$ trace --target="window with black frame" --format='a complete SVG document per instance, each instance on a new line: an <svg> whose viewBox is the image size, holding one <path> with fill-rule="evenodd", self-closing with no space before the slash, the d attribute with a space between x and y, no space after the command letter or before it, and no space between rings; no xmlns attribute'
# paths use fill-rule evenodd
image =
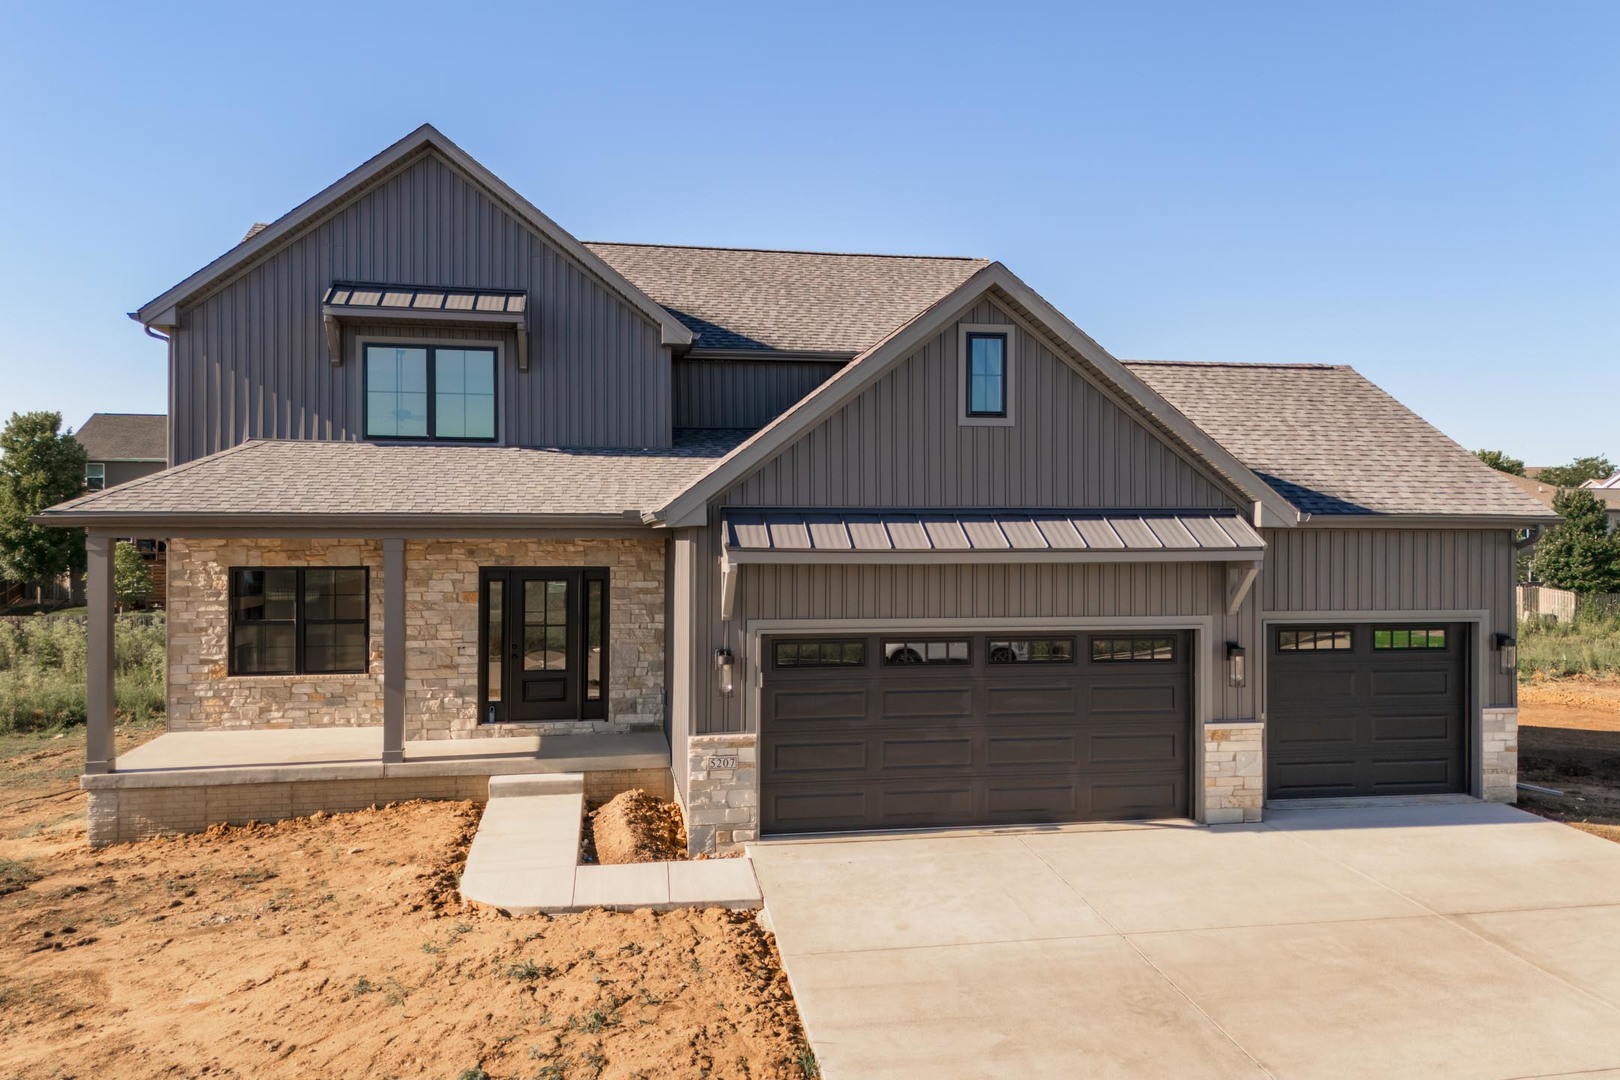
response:
<svg viewBox="0 0 1620 1080"><path fill-rule="evenodd" d="M235 675L279 675L365 673L369 663L368 623L369 575L365 567L256 567L230 569L230 674Z"/></svg>
<svg viewBox="0 0 1620 1080"><path fill-rule="evenodd" d="M497 434L496 399L496 349L486 347L368 344L364 348L366 429L367 438L460 441L494 441Z"/></svg>

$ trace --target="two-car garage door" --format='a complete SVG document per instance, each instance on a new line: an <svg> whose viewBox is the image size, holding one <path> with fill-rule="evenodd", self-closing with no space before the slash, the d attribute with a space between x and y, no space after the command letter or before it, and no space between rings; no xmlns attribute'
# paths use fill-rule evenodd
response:
<svg viewBox="0 0 1620 1080"><path fill-rule="evenodd" d="M867 635L766 638L761 721L761 826L768 833L1179 817L1189 814L1190 667L1187 635L1180 633L1020 633L1013 634Z"/></svg>

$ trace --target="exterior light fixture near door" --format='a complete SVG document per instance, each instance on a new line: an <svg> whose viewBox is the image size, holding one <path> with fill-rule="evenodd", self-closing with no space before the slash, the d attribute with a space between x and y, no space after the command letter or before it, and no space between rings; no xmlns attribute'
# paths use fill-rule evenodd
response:
<svg viewBox="0 0 1620 1080"><path fill-rule="evenodd" d="M1241 688L1246 684L1246 650L1236 642L1228 642L1226 649L1229 671L1229 683L1232 687Z"/></svg>
<svg viewBox="0 0 1620 1080"><path fill-rule="evenodd" d="M1517 671L1517 658L1516 637L1505 633L1497 633L1494 638L1499 655L1499 670L1506 675Z"/></svg>
<svg viewBox="0 0 1620 1080"><path fill-rule="evenodd" d="M724 648L716 649L715 662L718 688L721 694L726 695L732 694L734 690L734 671L735 659L731 650Z"/></svg>

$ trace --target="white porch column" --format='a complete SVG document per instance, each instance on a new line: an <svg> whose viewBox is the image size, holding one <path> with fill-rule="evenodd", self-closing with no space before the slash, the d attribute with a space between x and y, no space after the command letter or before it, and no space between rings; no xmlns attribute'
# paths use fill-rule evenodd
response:
<svg viewBox="0 0 1620 1080"><path fill-rule="evenodd" d="M115 767L114 709L114 607L112 556L115 540L107 535L87 534L87 665L86 774L111 773Z"/></svg>
<svg viewBox="0 0 1620 1080"><path fill-rule="evenodd" d="M384 604L383 617L383 655L384 709L382 762L395 763L404 761L404 729L406 638L406 583L405 540L398 538L384 538L383 543Z"/></svg>

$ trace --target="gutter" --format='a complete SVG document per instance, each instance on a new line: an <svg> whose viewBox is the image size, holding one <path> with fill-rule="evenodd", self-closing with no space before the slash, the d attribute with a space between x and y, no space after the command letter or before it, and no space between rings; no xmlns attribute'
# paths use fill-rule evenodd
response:
<svg viewBox="0 0 1620 1080"><path fill-rule="evenodd" d="M148 336L166 343L170 342L171 338L154 330L151 325L142 321L138 312L128 312L127 317L141 325L144 331Z"/></svg>
<svg viewBox="0 0 1620 1080"><path fill-rule="evenodd" d="M134 511L47 511L31 516L29 522L43 527L169 529L344 529L457 529L498 528L502 530L597 527L641 530L646 528L639 511L628 511L618 514L402 514L196 513L157 513Z"/></svg>

